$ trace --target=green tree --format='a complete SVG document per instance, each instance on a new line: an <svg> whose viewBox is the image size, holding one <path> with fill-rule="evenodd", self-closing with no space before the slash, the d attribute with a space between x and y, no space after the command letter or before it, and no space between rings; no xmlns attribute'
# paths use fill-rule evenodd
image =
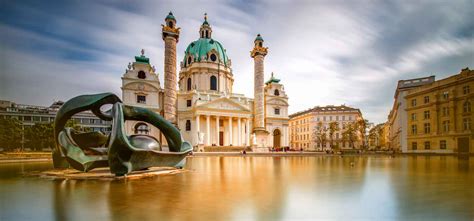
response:
<svg viewBox="0 0 474 221"><path fill-rule="evenodd" d="M327 129L324 127L322 122L318 122L317 126L313 129L313 138L315 143L319 143L320 144L324 147L327 141Z"/></svg>
<svg viewBox="0 0 474 221"><path fill-rule="evenodd" d="M22 138L23 134L22 130L22 126L20 121L14 118L7 118L9 119L0 118L0 147L10 151L16 149L21 148Z"/></svg>
<svg viewBox="0 0 474 221"><path fill-rule="evenodd" d="M343 139L345 142L349 142L352 148L354 149L354 143L357 139L357 127L358 127L356 122L352 122L354 123L349 123L346 125L346 129L343 131L342 135Z"/></svg>
<svg viewBox="0 0 474 221"><path fill-rule="evenodd" d="M334 135L338 130L339 132L339 126L338 122L330 122L329 125L328 131L329 135L330 143L331 148L333 148L334 139Z"/></svg>
<svg viewBox="0 0 474 221"><path fill-rule="evenodd" d="M368 126L369 125L368 120L360 119L356 121L356 128L358 132L359 132L363 147L365 147L366 146L365 141L365 137Z"/></svg>
<svg viewBox="0 0 474 221"><path fill-rule="evenodd" d="M25 128L25 132L26 146L33 150L40 151L47 148L53 148L54 144L55 144L53 123L38 123L30 127Z"/></svg>

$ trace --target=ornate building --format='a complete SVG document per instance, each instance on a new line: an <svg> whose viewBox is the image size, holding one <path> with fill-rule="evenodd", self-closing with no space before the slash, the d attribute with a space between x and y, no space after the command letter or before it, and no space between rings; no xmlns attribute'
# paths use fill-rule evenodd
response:
<svg viewBox="0 0 474 221"><path fill-rule="evenodd" d="M184 138L200 150L216 147L229 147L238 148L253 147L253 151L266 151L270 147L288 147L288 97L280 80L275 78L273 73L268 81L264 83L264 58L268 50L264 45L264 41L260 33L255 40L251 56L254 60L254 94L255 100L233 92L234 75L231 67L232 63L223 45L218 41L212 38L212 28L207 19L207 14L199 30L199 38L188 45L185 51L178 76L176 74L176 46L179 38L180 30L176 25L176 20L171 12L166 18L162 29L163 39L165 43L164 60L164 89L161 88L160 82L154 68L142 51L142 56L135 56L135 62L131 63L122 78L123 101L127 104L136 105L151 108L179 127ZM164 142L158 130L142 122L130 122L127 126L127 133L147 133Z"/></svg>

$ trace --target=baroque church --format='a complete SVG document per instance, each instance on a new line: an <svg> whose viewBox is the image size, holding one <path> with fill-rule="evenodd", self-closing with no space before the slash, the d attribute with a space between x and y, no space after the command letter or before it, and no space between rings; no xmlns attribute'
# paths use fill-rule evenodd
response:
<svg viewBox="0 0 474 221"><path fill-rule="evenodd" d="M264 40L260 34L256 37L250 56L254 61L254 98L249 98L233 91L234 77L231 60L227 55L226 50L220 42L212 38L213 31L206 14L199 30L199 38L188 45L184 53L184 58L180 63L180 70L177 74L176 49L180 33L174 15L170 12L162 26L162 37L165 45L164 56L164 85L162 86L155 68L150 63L150 59L146 57L143 49L140 56L135 56L135 61L130 63L122 79L122 96L125 104L149 108L160 114L179 128L184 139L192 143L196 151L203 151L207 149L219 151L223 148L252 148L253 151L264 152L274 148L284 148L289 146L289 136L288 97L282 84L272 73L268 80L264 82L264 59L268 52L268 48L264 46ZM158 129L144 122L127 122L126 129L128 134L147 134L155 138L162 143L166 142Z"/></svg>

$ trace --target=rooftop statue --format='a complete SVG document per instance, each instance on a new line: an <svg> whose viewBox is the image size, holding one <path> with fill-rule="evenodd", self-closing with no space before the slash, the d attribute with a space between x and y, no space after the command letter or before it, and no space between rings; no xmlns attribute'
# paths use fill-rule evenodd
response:
<svg viewBox="0 0 474 221"><path fill-rule="evenodd" d="M192 150L191 144L183 140L179 130L158 114L146 108L124 105L118 97L111 93L104 93L91 95L83 95L72 98L61 107L56 116L55 127L56 148L53 152L53 162L55 168L65 168L69 167L86 172L98 167L110 167L110 172L118 176L122 176L133 171L146 169L150 167L165 166L180 168L184 166L185 158ZM83 111L91 111L102 120L112 121L112 130L108 136L100 132L79 132L69 127L65 127L67 122L73 115ZM161 151L161 145L154 137L146 135L135 135L127 136L124 125L126 120L143 121L152 124L160 130L166 139L170 152ZM101 107L105 105L113 105L109 111L101 111Z"/></svg>

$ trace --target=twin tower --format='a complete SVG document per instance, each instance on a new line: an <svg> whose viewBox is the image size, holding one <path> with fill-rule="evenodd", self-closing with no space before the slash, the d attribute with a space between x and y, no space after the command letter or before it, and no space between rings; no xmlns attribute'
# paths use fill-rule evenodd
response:
<svg viewBox="0 0 474 221"><path fill-rule="evenodd" d="M177 26L177 22L171 11L165 19L165 23L162 27L162 38L165 44L164 57L164 92L163 111L165 119L177 126L177 99L178 95L176 87L177 85L177 61L176 46L179 40L180 30ZM269 49L263 45L264 41L260 34L258 34L254 42L254 47L250 54L254 61L254 91L253 120L253 129L252 131L255 135L254 140L266 140L270 132L266 131L265 118L265 95L264 93L266 85L264 81L264 59ZM212 30L207 22L207 15L205 21L201 27L200 32L200 36L203 38L210 38Z"/></svg>

